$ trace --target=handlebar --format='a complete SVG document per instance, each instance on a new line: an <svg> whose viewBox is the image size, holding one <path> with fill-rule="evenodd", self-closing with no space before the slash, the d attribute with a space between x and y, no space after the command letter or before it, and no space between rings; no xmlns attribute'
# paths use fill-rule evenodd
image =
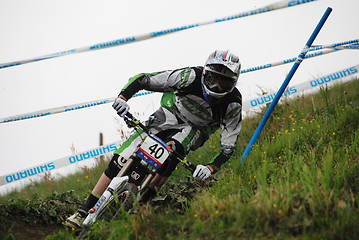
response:
<svg viewBox="0 0 359 240"><path fill-rule="evenodd" d="M148 134L152 134L151 133L148 127L144 125L130 113L128 112L127 112L124 117L124 120L129 127L138 128L142 129L142 130ZM187 169L193 174L196 168L196 165L195 165L191 162L185 159L182 155L177 152L173 150L171 152L183 166Z"/></svg>
<svg viewBox="0 0 359 240"><path fill-rule="evenodd" d="M124 119L126 123L129 127L138 127L145 131L145 132L149 134L150 132L149 128L148 128L144 125L131 114L132 113L127 112L124 117Z"/></svg>

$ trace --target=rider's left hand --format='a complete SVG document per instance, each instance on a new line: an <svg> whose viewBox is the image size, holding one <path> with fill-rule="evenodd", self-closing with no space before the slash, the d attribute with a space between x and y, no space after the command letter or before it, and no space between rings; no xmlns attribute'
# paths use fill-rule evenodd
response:
<svg viewBox="0 0 359 240"><path fill-rule="evenodd" d="M197 165L197 166L193 174L193 177L202 179L203 180L207 179L211 174L211 169L210 171L209 167L201 165Z"/></svg>

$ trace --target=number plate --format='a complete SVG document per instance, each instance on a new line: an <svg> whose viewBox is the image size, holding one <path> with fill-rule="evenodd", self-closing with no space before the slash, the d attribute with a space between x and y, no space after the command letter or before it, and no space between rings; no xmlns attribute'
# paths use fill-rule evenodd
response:
<svg viewBox="0 0 359 240"><path fill-rule="evenodd" d="M143 160L147 163L153 168L157 170L164 162L168 157L169 153L165 146L150 137L147 137L137 151L137 155Z"/></svg>

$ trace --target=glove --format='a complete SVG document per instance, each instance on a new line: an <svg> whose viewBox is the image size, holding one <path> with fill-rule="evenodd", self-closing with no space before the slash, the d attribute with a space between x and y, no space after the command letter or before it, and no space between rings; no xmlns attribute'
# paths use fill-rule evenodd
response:
<svg viewBox="0 0 359 240"><path fill-rule="evenodd" d="M208 167L201 165L197 165L195 170L193 174L193 177L197 178L195 177L202 179L200 180L204 180L206 179L211 175L211 171Z"/></svg>
<svg viewBox="0 0 359 240"><path fill-rule="evenodd" d="M112 106L117 112L117 113L120 117L124 117L130 108L130 107L125 100L119 97L117 98L116 98Z"/></svg>

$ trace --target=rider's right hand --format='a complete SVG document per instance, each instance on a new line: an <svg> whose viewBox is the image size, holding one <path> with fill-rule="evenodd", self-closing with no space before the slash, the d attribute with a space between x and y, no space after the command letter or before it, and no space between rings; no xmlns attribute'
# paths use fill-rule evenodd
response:
<svg viewBox="0 0 359 240"><path fill-rule="evenodd" d="M120 117L124 117L128 111L129 111L130 107L124 99L120 97L116 98L112 106L117 112L117 113Z"/></svg>

